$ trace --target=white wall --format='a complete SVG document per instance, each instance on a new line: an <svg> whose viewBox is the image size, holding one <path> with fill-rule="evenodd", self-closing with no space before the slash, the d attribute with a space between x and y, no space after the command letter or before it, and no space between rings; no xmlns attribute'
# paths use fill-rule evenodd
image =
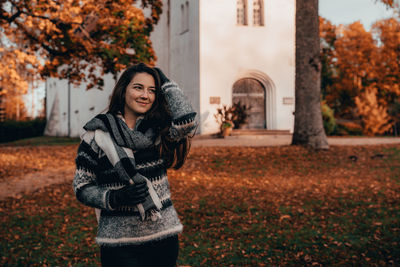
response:
<svg viewBox="0 0 400 267"><path fill-rule="evenodd" d="M68 136L68 105L66 99L68 99L68 84L66 80L59 80L54 78L50 78L46 80L46 117L48 121L46 127L45 135L54 136Z"/></svg>
<svg viewBox="0 0 400 267"><path fill-rule="evenodd" d="M257 70L263 72L272 80L276 87L275 97L276 107L275 129L292 130L294 105L282 105L283 97L294 97L295 53L295 0L286 0L264 1L265 27L252 27L252 12L248 13L249 26L236 26L236 1L224 0L215 1L211 0L202 0L200 6L200 81L201 87L200 102L201 118L202 124L201 133L211 133L219 130L214 118L218 105L209 103L209 97L214 96L221 96L221 104L231 104L232 98L232 87L239 74L251 70ZM252 10L252 0L248 4L248 11Z"/></svg>
<svg viewBox="0 0 400 267"><path fill-rule="evenodd" d="M70 84L70 102L68 102L68 84L67 80L60 80L52 78L47 80L47 95L46 108L47 118L52 120L48 124L45 134L52 136L64 136L77 137L81 134L83 125L96 115L102 112L107 108L112 90L115 84L115 82L111 75L106 75L104 89L102 90L94 89L86 90L86 84L82 83L78 88ZM49 116L54 106L55 110L53 117Z"/></svg>
<svg viewBox="0 0 400 267"><path fill-rule="evenodd" d="M182 0L163 0L163 12L159 22L151 35L153 46L157 56L157 60L156 65L160 67L170 79L176 81L189 99L196 111L199 112L199 29L199 22L198 1ZM188 2L187 18L182 14L181 5L186 6ZM185 23L187 27L182 27L184 19L188 19ZM171 9L168 14L168 7Z"/></svg>
<svg viewBox="0 0 400 267"><path fill-rule="evenodd" d="M170 32L168 13L168 0L163 0L163 11L161 15L158 23L155 27L153 32L151 34L151 41L157 57L156 65L163 70L166 75L170 75L169 62L170 56L169 52L170 46L170 40L169 36Z"/></svg>
<svg viewBox="0 0 400 267"><path fill-rule="evenodd" d="M104 82L105 82L103 90L94 89L86 90L86 84L82 84L78 87L71 86L71 125L70 136L79 136L82 131L82 127L92 118L98 114L104 111L108 106L111 94L112 91L115 85L115 81L110 73L104 76Z"/></svg>
<svg viewBox="0 0 400 267"><path fill-rule="evenodd" d="M195 110L199 113L200 108L199 99L199 16L199 1L185 0L173 0L171 1L170 26L171 24L170 32L171 33L170 40L170 64L169 66L171 79L177 82L191 102ZM181 12L181 5L187 2L189 3L188 26L188 31L182 31L182 22L183 18Z"/></svg>

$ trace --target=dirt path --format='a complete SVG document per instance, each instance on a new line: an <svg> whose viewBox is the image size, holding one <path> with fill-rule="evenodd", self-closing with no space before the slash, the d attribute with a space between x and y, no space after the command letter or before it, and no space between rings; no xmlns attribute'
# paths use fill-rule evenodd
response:
<svg viewBox="0 0 400 267"><path fill-rule="evenodd" d="M31 173L21 176L17 177L13 177L12 181L7 181L7 180L0 182L0 201L10 197L20 198L27 193L33 192L39 189L52 184L57 184L65 182L71 182L71 191L72 189L72 182L74 174L75 168L74 166L68 166L68 167L57 169L49 169L44 171Z"/></svg>

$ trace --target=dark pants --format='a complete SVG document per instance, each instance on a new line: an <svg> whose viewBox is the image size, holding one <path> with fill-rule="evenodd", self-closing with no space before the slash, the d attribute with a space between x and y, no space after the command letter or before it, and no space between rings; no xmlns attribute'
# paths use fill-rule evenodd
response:
<svg viewBox="0 0 400 267"><path fill-rule="evenodd" d="M176 261L178 256L179 244L178 236L174 236L158 241L150 242L140 245L134 245L111 247L101 246L100 250L102 267L133 267L137 266L144 267L172 267L176 266Z"/></svg>

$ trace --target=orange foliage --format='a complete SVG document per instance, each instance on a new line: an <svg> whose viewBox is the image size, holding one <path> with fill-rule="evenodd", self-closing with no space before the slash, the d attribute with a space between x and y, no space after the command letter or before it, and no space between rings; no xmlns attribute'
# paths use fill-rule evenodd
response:
<svg viewBox="0 0 400 267"><path fill-rule="evenodd" d="M364 125L363 133L367 135L371 135L382 134L390 129L392 126L390 119L390 117L387 112L385 105L378 103L377 95L377 91L376 87L368 87L365 91L355 98L355 102L358 109L358 113L362 116L362 120Z"/></svg>
<svg viewBox="0 0 400 267"><path fill-rule="evenodd" d="M378 0L383 3L389 7L394 7L395 3L394 4L394 0Z"/></svg>
<svg viewBox="0 0 400 267"><path fill-rule="evenodd" d="M356 22L344 28L339 34L338 38L335 43L335 55L337 59L336 63L339 69L338 83L335 83L336 94L345 94L351 99L357 96L362 88L367 85L371 79L377 75L376 71L375 62L377 58L376 52L376 47L371 33L365 31L365 30L360 22ZM351 106L343 108L342 112L349 113ZM338 96L332 95L336 98ZM329 102L329 98L326 100Z"/></svg>
<svg viewBox="0 0 400 267"><path fill-rule="evenodd" d="M26 52L16 49L4 47L0 47L0 55L2 60L0 62L0 68L2 71L0 75L0 88L1 107L4 108L5 118L15 120L19 120L22 118L26 117L26 112L23 97L27 92L29 86L31 82L39 77L37 71L40 65L39 62L35 56Z"/></svg>
<svg viewBox="0 0 400 267"><path fill-rule="evenodd" d="M0 6L0 40L5 42L4 48L0 53L7 53L11 57L10 62L18 61L20 69L15 64L1 63L8 64L8 68L0 68L5 71L0 74L0 81L7 81L11 84L15 84L19 90L26 90L27 86L24 75L32 69L43 77L52 77L67 78L73 83L78 84L83 81L88 82L88 88L96 86L101 87L103 83L102 76L106 73L115 74L129 64L142 61L152 64L155 60L155 56L149 37L154 25L158 21L162 5L161 0L141 0L142 8L147 7L151 9L150 16L146 17L135 0L119 1L93 0L45 1L34 0L30 1L10 1ZM88 75L84 75L85 70Z"/></svg>
<svg viewBox="0 0 400 267"><path fill-rule="evenodd" d="M400 24L399 20L392 18L380 21L374 23L372 31L380 36L381 45L378 48L379 53L378 70L382 79L383 84L382 88L388 93L394 94L398 96L400 95L400 86L399 88L400 80Z"/></svg>
<svg viewBox="0 0 400 267"><path fill-rule="evenodd" d="M391 130L393 126L400 122L399 110L400 104L400 69L399 65L400 59L400 20L392 18L376 22L371 31L367 32L359 21L346 26L341 25L335 28L330 22L320 18L320 34L322 42L322 56L324 65L322 75L322 87L323 95L328 105L335 110L335 115L342 118L353 120L362 119L365 133L370 135L381 134ZM371 115L376 113L380 115Z"/></svg>

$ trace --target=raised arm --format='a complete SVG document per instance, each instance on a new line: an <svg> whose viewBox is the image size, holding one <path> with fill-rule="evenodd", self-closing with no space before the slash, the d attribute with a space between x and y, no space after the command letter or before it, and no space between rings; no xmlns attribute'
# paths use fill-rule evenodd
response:
<svg viewBox="0 0 400 267"><path fill-rule="evenodd" d="M161 90L164 95L167 102L172 115L172 122L169 133L169 137L174 141L178 141L183 138L194 134L197 127L196 117L196 113L193 108L190 102L176 83L168 79L165 75L159 68L155 68L159 74L162 86L161 85Z"/></svg>

